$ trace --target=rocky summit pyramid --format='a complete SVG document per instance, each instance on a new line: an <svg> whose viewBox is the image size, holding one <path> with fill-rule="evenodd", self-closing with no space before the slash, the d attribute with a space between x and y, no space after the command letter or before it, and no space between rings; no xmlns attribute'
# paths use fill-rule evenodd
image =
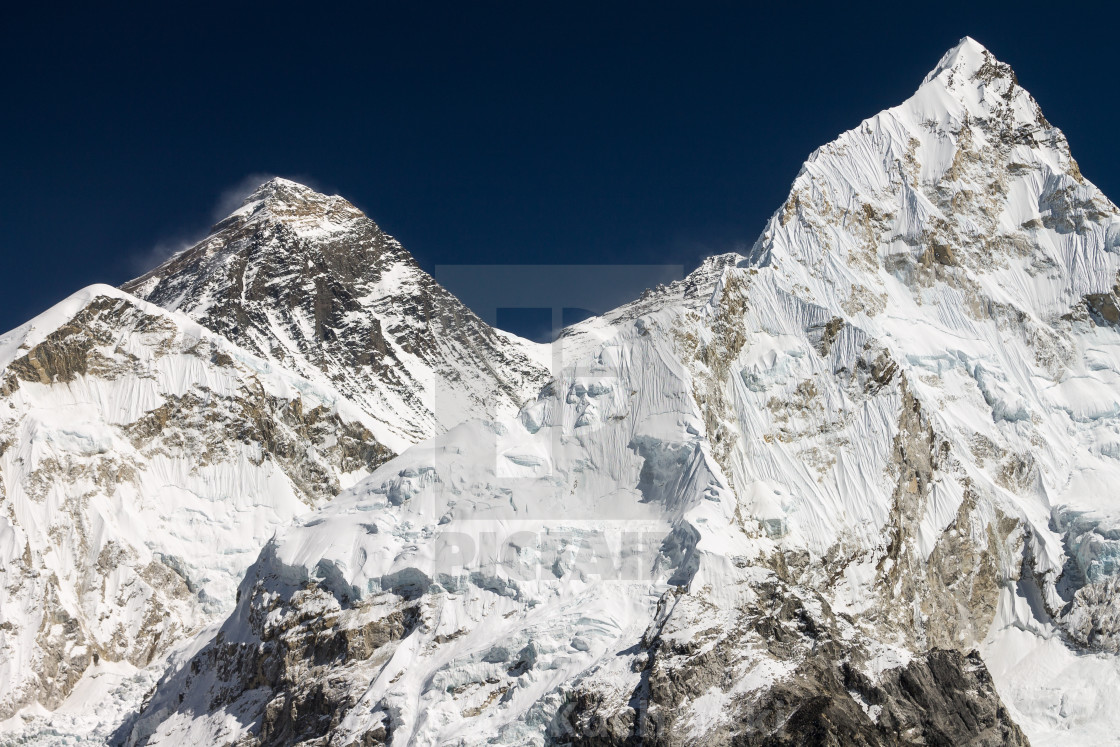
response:
<svg viewBox="0 0 1120 747"><path fill-rule="evenodd" d="M749 253L712 256L687 278L564 331L551 358L565 366L546 376L538 347L486 327L351 204L282 179L265 183L203 241L119 290L94 286L0 339L0 717L0 739L62 745L81 735L114 744L333 745L1101 745L1120 731L1120 396L1120 211L1081 174L1065 140L1006 66L968 37L947 53L908 101L868 119L812 154Z"/></svg>
<svg viewBox="0 0 1120 747"><path fill-rule="evenodd" d="M256 355L314 381L326 382L363 408L375 421L374 436L395 452L473 416L510 415L543 384L548 369L541 363L542 347L491 328L424 272L402 246L344 198L324 195L295 182L275 177L261 185L229 216L215 225L205 240L177 254L152 271L124 285L123 289L145 300L186 315Z"/></svg>
<svg viewBox="0 0 1120 747"><path fill-rule="evenodd" d="M1120 686L1120 533L1120 212L1081 174L1061 132L1049 123L1008 66L967 37L945 55L909 100L858 125L812 154L749 254L712 257L688 278L566 331L559 342L566 365L515 417L466 422L380 466L371 476L271 539L241 583L238 604L211 640L175 660L142 708L116 735L126 744L228 744L905 745L1102 744L1116 738L1120 717L1112 702ZM134 286L151 298L161 274Z"/></svg>

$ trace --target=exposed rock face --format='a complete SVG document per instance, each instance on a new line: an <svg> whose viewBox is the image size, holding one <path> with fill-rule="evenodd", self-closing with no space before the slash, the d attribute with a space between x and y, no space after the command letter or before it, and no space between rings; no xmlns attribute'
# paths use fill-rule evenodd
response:
<svg viewBox="0 0 1120 747"><path fill-rule="evenodd" d="M277 558L268 554L249 571L238 605L252 620L249 630L228 625L219 631L213 642L180 673L184 687L204 687L218 683L207 702L195 705L207 714L229 709L253 720L254 731L238 739L238 745L273 745L318 743L337 729L343 716L357 704L360 694L349 688L347 678L338 676L339 668L350 671L385 664L401 640L413 632L422 621L422 611L417 601L399 601L390 594L362 600L352 600L326 585L274 573ZM391 723L367 732L363 744L381 744L390 736ZM248 700L260 708L251 714L235 707ZM210 737L221 741L233 735L220 733ZM128 741L127 729L116 738Z"/></svg>
<svg viewBox="0 0 1120 747"><path fill-rule="evenodd" d="M821 597L805 604L790 587L769 580L754 587L761 593L754 602L745 606L732 631L709 628L685 641L651 630L643 641L642 678L628 703L605 702L599 692L576 690L549 725L551 743L571 745L682 745L695 743L700 733L689 722L687 704L699 693L719 693L721 728L703 733L703 743L711 745L992 745L1025 745L1029 743L1007 713L977 652L933 649L903 665L869 672L870 652L852 641L851 623L835 617ZM737 693L736 663L752 660L755 667L768 659L778 678L771 688Z"/></svg>
<svg viewBox="0 0 1120 747"><path fill-rule="evenodd" d="M1076 591L1073 598L1059 619L1066 631L1075 642L1084 649L1105 651L1113 654L1120 653L1120 579L1114 576L1099 582L1083 586Z"/></svg>
<svg viewBox="0 0 1120 747"><path fill-rule="evenodd" d="M328 382L366 410L380 424L374 431L379 440L397 451L473 416L495 416L515 412L543 383L547 370L539 363L535 345L490 328L421 269L403 247L345 199L319 194L301 184L278 178L261 185L232 215L215 225L207 238L145 275L125 284L122 288L156 304L182 312L253 353L312 380Z"/></svg>
<svg viewBox="0 0 1120 747"><path fill-rule="evenodd" d="M847 667L816 665L797 670L791 683L782 685L749 718L760 726L754 735L732 740L732 744L785 745L824 744L903 745L1027 745L1028 741L1007 713L978 654L934 649L905 666L882 672L878 684ZM792 703L798 704L795 712L788 711Z"/></svg>
<svg viewBox="0 0 1120 747"><path fill-rule="evenodd" d="M340 406L340 395L289 375L267 373L267 365L193 323L107 287L95 285L0 340L0 350L8 357L0 377L0 638L0 718L31 701L51 709L63 701L91 663L124 661L141 668L192 634L199 625L229 609L237 581L275 525L337 493L393 455L374 439L360 410Z"/></svg>

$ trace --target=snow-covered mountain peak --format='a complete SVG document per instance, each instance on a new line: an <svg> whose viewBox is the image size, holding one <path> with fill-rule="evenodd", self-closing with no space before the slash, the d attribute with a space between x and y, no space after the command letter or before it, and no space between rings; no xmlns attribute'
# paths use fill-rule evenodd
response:
<svg viewBox="0 0 1120 747"><path fill-rule="evenodd" d="M10 363L30 349L36 346L47 336L72 317L82 308L98 297L113 298L131 298L128 294L114 287L101 284L93 284L78 291L44 312L12 330L0 335L0 370L5 369Z"/></svg>
<svg viewBox="0 0 1120 747"><path fill-rule="evenodd" d="M1046 124L1038 105L1026 90L1021 87L1011 66L998 60L992 53L972 38L966 36L960 43L945 54L934 69L927 75L917 93L903 106L919 112L925 121L956 122L973 118L987 119L994 116L1023 125Z"/></svg>
<svg viewBox="0 0 1120 747"><path fill-rule="evenodd" d="M965 36L953 47L946 52L935 67L923 80L923 85L927 84L948 71L954 71L968 78L972 77L985 65L991 63L1006 69L1006 73L1010 73L1010 68L995 60L990 51L980 43L971 37Z"/></svg>
<svg viewBox="0 0 1120 747"><path fill-rule="evenodd" d="M281 177L272 177L263 182L246 197L243 203L267 200L282 201L295 201L319 198L325 196L310 187L299 182Z"/></svg>
<svg viewBox="0 0 1120 747"><path fill-rule="evenodd" d="M1107 292L1116 282L1108 263L1099 261L1100 249L1114 249L1120 239L1120 217L1115 206L1082 176L1063 134L1046 120L1034 99L1018 83L1012 70L968 37L946 55L910 99L869 119L813 153L798 174L788 197L752 250L752 261L761 265L775 264L789 281L803 288L799 295L840 315L876 317L891 305L921 303L938 287L950 286L967 308L991 302L1015 306L1040 318L1065 314L1086 295ZM1022 279L1045 276L1063 280L1046 293Z"/></svg>

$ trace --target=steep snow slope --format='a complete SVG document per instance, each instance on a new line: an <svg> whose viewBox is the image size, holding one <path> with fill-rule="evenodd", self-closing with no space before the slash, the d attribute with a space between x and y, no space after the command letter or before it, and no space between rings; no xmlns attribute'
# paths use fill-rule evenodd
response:
<svg viewBox="0 0 1120 747"><path fill-rule="evenodd" d="M561 358L569 364L516 419L466 424L401 456L267 546L241 586L240 602L213 642L175 662L127 733L131 743L228 742L274 744L320 739L333 743L795 744L813 735L845 744L1099 744L1115 738L1120 718L1107 700L1120 683L1116 652L1120 398L1120 213L1080 174L1063 138L1003 64L969 38L944 56L910 100L861 124L812 155L749 256L714 257L687 279L568 332Z"/></svg>
<svg viewBox="0 0 1120 747"><path fill-rule="evenodd" d="M374 421L332 389L309 382L248 354L194 322L107 286L90 286L0 339L0 720L30 702L49 709L59 706L92 664L144 667L233 605L237 583L276 527L356 482L391 455L369 432ZM108 704L91 704L91 710L105 711Z"/></svg>
<svg viewBox="0 0 1120 747"><path fill-rule="evenodd" d="M968 38L946 55L910 101L873 118L813 155L752 253L752 263L768 269L789 292L876 338L890 350L959 478L959 489L931 491L914 539L919 563L929 564L931 547L956 528L955 512L978 496L999 512L1015 518L1018 551L1001 565L998 612L982 649L1013 712L1037 743L1100 743L1116 733L1115 715L1098 688L1103 681L1120 687L1116 657L1115 524L1120 508L1117 439L1120 409L1120 338L1116 337L1120 220L1116 207L1083 178L1061 132L1050 125L1012 71ZM929 614L922 601L910 605L916 617ZM826 534L813 539L818 549L832 539Z"/></svg>
<svg viewBox="0 0 1120 747"><path fill-rule="evenodd" d="M253 353L314 381L329 383L361 406L378 422L373 433L394 452L479 414L511 414L536 392L548 371L540 359L543 347L490 328L421 269L403 247L345 199L321 194L294 182L276 177L260 186L234 213L214 226L209 236L123 288L147 300L187 315Z"/></svg>

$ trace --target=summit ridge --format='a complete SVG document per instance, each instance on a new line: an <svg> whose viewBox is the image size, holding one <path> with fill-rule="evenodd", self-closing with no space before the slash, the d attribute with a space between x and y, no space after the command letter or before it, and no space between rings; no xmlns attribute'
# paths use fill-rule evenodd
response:
<svg viewBox="0 0 1120 747"><path fill-rule="evenodd" d="M283 222L294 227L302 227L311 220L318 219L322 230L340 230L347 221L365 219L364 214L345 199L337 195L322 194L303 184L280 177L272 177L261 184L244 198L240 207L218 224L259 215Z"/></svg>
<svg viewBox="0 0 1120 747"><path fill-rule="evenodd" d="M985 65L994 64L1003 68L1005 72L1011 74L1010 67L996 61L989 50L982 44L970 36L965 36L953 47L946 52L935 67L930 71L922 81L922 85L927 84L945 72L951 70L961 74L967 79L972 79Z"/></svg>

